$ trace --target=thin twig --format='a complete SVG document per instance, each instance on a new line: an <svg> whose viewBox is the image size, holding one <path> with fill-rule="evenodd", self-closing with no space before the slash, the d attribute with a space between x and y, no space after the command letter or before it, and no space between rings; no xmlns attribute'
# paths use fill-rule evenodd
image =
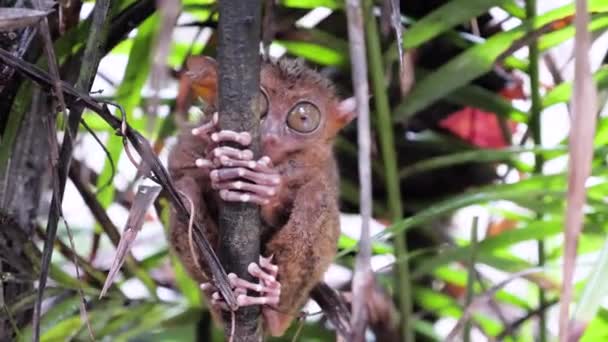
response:
<svg viewBox="0 0 608 342"><path fill-rule="evenodd" d="M159 102L160 93L160 89L168 77L168 71L166 66L166 62L171 46L173 30L181 10L181 2L172 0L157 0L157 7L161 16L161 21L159 31L154 49L152 64L152 69L150 82L153 93L151 100L150 120L148 120L148 130L152 132L156 119Z"/></svg>
<svg viewBox="0 0 608 342"><path fill-rule="evenodd" d="M542 146L541 136L541 121L542 105L540 93L539 49L538 44L538 36L531 35L528 46L530 63L529 68L531 99L530 118L528 124L528 129L534 141L535 146ZM540 312L538 325L539 333L539 341L543 342L547 341L547 322L545 312ZM526 0L526 16L529 21L535 20L537 13L536 7L537 5L536 0ZM545 262L545 251L543 239L537 239L537 246L538 264L541 268ZM543 174L544 158L542 154L535 153L534 174ZM543 307L546 301L545 294L545 290L539 286L537 290L539 301L539 306ZM543 212L536 212L538 219L542 220Z"/></svg>
<svg viewBox="0 0 608 342"><path fill-rule="evenodd" d="M555 300L546 301L543 306L540 306L530 311L522 317L505 326L505 327L496 337L496 341L501 341L509 336L513 335L514 332L519 329L521 325L527 322L527 321L543 312L544 312L552 306L558 303L558 299L553 299Z"/></svg>
<svg viewBox="0 0 608 342"><path fill-rule="evenodd" d="M375 110L378 125L377 130L379 138L381 154L384 165L385 182L384 186L387 192L386 198L390 213L390 219L394 222L403 219L403 208L397 164L397 157L395 147L390 106L386 90L381 46L376 19L373 13L373 0L364 0L365 28L369 58L370 74L374 97ZM402 333L402 339L407 342L412 342L414 339L411 321L412 306L409 264L405 262L396 265L395 285L399 290L396 295L398 299L400 314L400 325ZM398 259L408 254L407 241L404 233L394 235L394 242L396 253Z"/></svg>
<svg viewBox="0 0 608 342"><path fill-rule="evenodd" d="M371 256L371 247L369 226L372 212L371 177L371 142L369 111L369 88L367 78L367 63L364 30L364 21L361 0L348 0L346 10L348 24L349 46L350 50L354 87L357 105L358 129L358 150L360 189L360 209L362 220L359 248L352 285L353 294L351 325L352 331L349 341L364 341L366 328L368 324L366 301L372 290L374 280L370 262Z"/></svg>
<svg viewBox="0 0 608 342"><path fill-rule="evenodd" d="M446 338L446 341L455 341L460 333L466 322L470 320L473 312L479 308L482 304L494 296L501 289L513 280L532 274L541 272L545 269L541 267L535 267L529 269L514 273L507 278L493 286L485 292L474 298L470 304L464 308L462 315L454 327L450 332Z"/></svg>

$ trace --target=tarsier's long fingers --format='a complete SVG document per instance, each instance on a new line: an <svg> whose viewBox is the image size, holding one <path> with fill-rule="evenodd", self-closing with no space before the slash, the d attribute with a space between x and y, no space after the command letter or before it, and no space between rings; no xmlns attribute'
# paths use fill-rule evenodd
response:
<svg viewBox="0 0 608 342"><path fill-rule="evenodd" d="M277 171L267 172L257 172L244 167L236 167L232 168L224 168L213 170L210 174L212 182L219 183L241 179L245 179L260 185L276 185L280 184L280 176Z"/></svg>
<svg viewBox="0 0 608 342"><path fill-rule="evenodd" d="M216 148L212 151L212 155L220 160L224 159L225 160L235 160L233 159L240 160L249 161L253 159L253 152L247 149L243 150L227 146L221 146Z"/></svg>
<svg viewBox="0 0 608 342"><path fill-rule="evenodd" d="M272 168L272 164L269 157L265 156L256 161L248 159L240 158L235 158L220 154L219 158L216 158L222 166L229 167L240 167L247 168L254 171L265 173L272 173L277 174L277 172ZM249 151L248 149L244 151Z"/></svg>
<svg viewBox="0 0 608 342"><path fill-rule="evenodd" d="M251 134L247 132L237 132L229 130L222 130L211 134L211 140L217 143L224 142L235 142L240 144L246 146L250 145L252 140Z"/></svg>
<svg viewBox="0 0 608 342"><path fill-rule="evenodd" d="M277 190L275 186L259 185L242 181L239 180L232 182L212 183L212 187L217 190L234 190L250 194L255 195L263 199L270 199L277 194Z"/></svg>
<svg viewBox="0 0 608 342"><path fill-rule="evenodd" d="M217 130L219 119L218 113L216 111L213 115L212 120L208 121L197 127L192 129L191 133L196 136L205 137L211 132Z"/></svg>
<svg viewBox="0 0 608 342"><path fill-rule="evenodd" d="M219 194L221 198L225 201L230 202L235 202L252 203L260 205L265 205L271 202L269 199L260 197L260 196L254 194L228 190L224 189L225 190L220 190Z"/></svg>
<svg viewBox="0 0 608 342"><path fill-rule="evenodd" d="M258 305L277 305L279 301L279 297L278 296L274 296L254 297L245 295L241 295L237 297L237 304L241 307L245 306Z"/></svg>

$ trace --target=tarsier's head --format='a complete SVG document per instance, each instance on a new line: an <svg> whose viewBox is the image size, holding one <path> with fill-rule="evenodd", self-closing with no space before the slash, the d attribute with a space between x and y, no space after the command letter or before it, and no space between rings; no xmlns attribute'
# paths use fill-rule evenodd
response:
<svg viewBox="0 0 608 342"><path fill-rule="evenodd" d="M263 152L276 163L281 161L291 154L313 148L331 148L331 142L338 132L355 117L355 102L352 98L340 101L337 97L330 81L298 61L285 59L274 62L264 61L261 66L260 85L261 116L260 135ZM192 80L194 93L207 103L215 107L217 102L217 63L210 57L191 57L188 61L189 76Z"/></svg>

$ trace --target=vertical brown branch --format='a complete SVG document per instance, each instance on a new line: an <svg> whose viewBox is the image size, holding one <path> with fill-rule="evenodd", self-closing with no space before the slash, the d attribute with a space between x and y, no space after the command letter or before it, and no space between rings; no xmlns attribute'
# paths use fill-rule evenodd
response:
<svg viewBox="0 0 608 342"><path fill-rule="evenodd" d="M349 41L353 79L357 104L358 128L358 151L360 187L360 208L362 219L362 224L355 272L352 286L353 294L351 326L352 328L351 341L364 341L367 323L366 300L372 291L373 279L370 262L371 254L371 246L369 234L369 224L372 211L371 190L370 132L368 95L369 89L367 78L367 64L365 42L363 26L363 14L360 0L348 0L347 5L347 12Z"/></svg>
<svg viewBox="0 0 608 342"><path fill-rule="evenodd" d="M218 49L219 71L219 107L221 128L236 131L249 131L254 139L251 148L255 155L259 155L259 111L256 97L259 92L260 60L261 0L224 0L219 2L219 32ZM256 205L245 203L223 203L220 209L219 225L221 237L220 258L227 272L233 272L245 279L253 280L247 271L247 266L252 262L257 262L260 254L260 227L259 210ZM237 310L235 318L235 330L233 338L236 341L258 341L260 337L258 318L260 311L258 305ZM231 322L227 318L226 331L230 334Z"/></svg>

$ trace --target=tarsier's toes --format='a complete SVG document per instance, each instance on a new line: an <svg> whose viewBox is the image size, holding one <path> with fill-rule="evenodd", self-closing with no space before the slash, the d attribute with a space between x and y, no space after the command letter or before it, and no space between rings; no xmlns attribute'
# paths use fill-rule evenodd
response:
<svg viewBox="0 0 608 342"><path fill-rule="evenodd" d="M281 291L281 284L277 281L276 276L278 272L278 266L272 263L272 257L266 258L260 256L260 264L252 263L248 266L248 271L251 275L259 280L258 284L238 277L235 273L228 274L228 278L239 307L254 305L266 305L275 306L279 303ZM228 306L213 284L209 283L203 283L199 286L210 298L211 305L222 310L230 310ZM246 294L248 290L253 291L260 296L250 296Z"/></svg>
<svg viewBox="0 0 608 342"><path fill-rule="evenodd" d="M250 290L259 294L259 296L249 296L245 293L237 295L237 303L239 306L262 305L268 305L275 306L279 303L281 288L280 284L274 276L264 271L257 264L253 263L248 266L249 273L260 280L258 284L239 278L235 274L229 275L232 284L242 291Z"/></svg>
<svg viewBox="0 0 608 342"><path fill-rule="evenodd" d="M219 292L218 292L216 287L211 283L201 283L200 286L201 290L210 298L210 304L214 307L221 309L221 310L230 311L230 309ZM232 273L228 275L228 276L232 286L235 297L237 297L241 295L246 294L246 290L242 288L236 286L231 277L236 277L236 275Z"/></svg>
<svg viewBox="0 0 608 342"><path fill-rule="evenodd" d="M214 292L218 291L217 290L213 284L209 282L205 283L201 283L200 285L200 288L203 292L209 296L211 296Z"/></svg>
<svg viewBox="0 0 608 342"><path fill-rule="evenodd" d="M272 262L274 255L269 256L271 257L265 258L260 255L259 259L259 263L261 267L265 270L272 276L276 278L276 277L278 273L278 266Z"/></svg>

